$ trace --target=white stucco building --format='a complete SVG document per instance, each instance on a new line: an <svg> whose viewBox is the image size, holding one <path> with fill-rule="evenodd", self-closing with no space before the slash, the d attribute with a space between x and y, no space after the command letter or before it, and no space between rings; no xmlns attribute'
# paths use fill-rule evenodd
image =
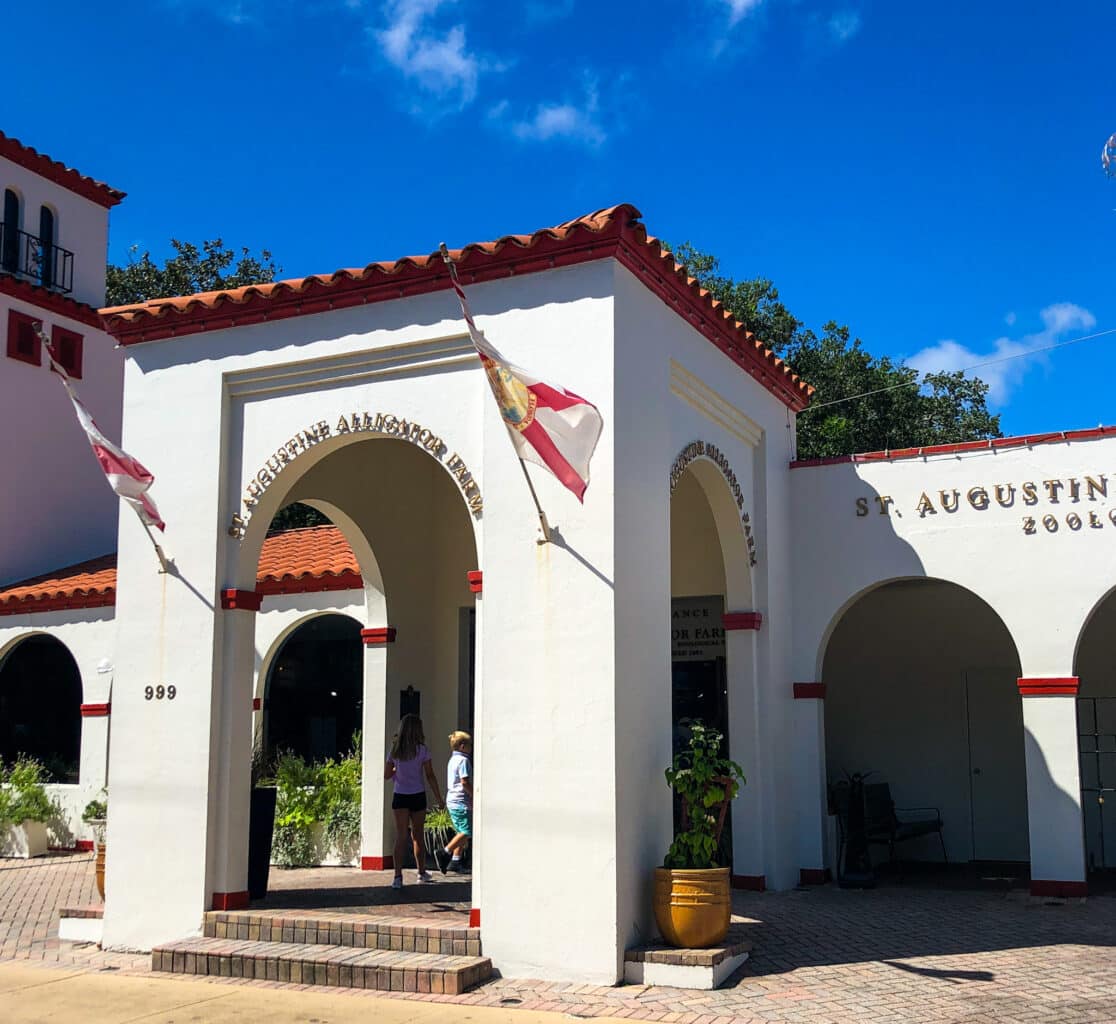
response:
<svg viewBox="0 0 1116 1024"><path fill-rule="evenodd" d="M437 254L263 286L103 310L107 374L123 355L123 446L153 470L172 572L163 573L134 516L120 516L117 544L55 546L32 529L33 557L15 549L0 574L0 659L41 633L65 645L79 666L83 701L100 709L82 721L80 797L107 783L111 795L105 945L141 948L197 932L203 910L245 906L250 758L280 653L305 622L334 612L352 620L362 642L359 715L366 764L379 765L404 701L418 701L430 737L472 724L478 781L472 902L488 954L504 974L617 981L626 947L652 934L649 877L670 844L673 808L663 777L680 717L698 713L721 724L749 782L731 811L734 884L757 889L826 882L836 853L828 792L844 773L875 771L899 804L940 807L943 831L905 845L904 857L1027 864L1036 894L1084 894L1088 867L1111 866L1116 830L1095 801L1112 767L1097 753L1115 734L1111 647L1116 609L1116 437L1108 429L857 457L815 465L795 461L795 416L808 406L809 388L689 280L625 204L544 230L466 247L453 255L481 327L509 359L594 401L605 420L584 505L543 472L530 473L557 534L541 544L530 498ZM365 778L360 859L367 869L391 864L388 795L375 771ZM317 507L335 527L267 538L272 515L295 500ZM93 462L63 410L74 459ZM116 550L116 558L55 573L56 566ZM66 521L66 502L52 498L50 514ZM323 712L316 734L341 728Z"/></svg>

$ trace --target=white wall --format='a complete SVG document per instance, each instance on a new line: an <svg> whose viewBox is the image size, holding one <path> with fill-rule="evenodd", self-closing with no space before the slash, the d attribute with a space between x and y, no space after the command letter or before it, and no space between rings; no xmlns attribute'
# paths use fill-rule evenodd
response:
<svg viewBox="0 0 1116 1024"><path fill-rule="evenodd" d="M115 547L118 500L108 486L59 379L50 369L44 352L40 367L6 356L6 342L0 345L0 433L8 439L33 439L34 443L8 443L1 460L6 484L0 491L0 584L10 583L111 552ZM48 334L55 323L84 336L84 379L74 382L79 394L109 439L119 439L123 359L106 333L0 293L0 337L6 338L9 308L42 320Z"/></svg>

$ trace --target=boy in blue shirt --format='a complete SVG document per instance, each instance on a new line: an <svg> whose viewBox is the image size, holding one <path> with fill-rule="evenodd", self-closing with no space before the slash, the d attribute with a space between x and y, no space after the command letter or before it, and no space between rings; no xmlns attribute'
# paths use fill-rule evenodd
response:
<svg viewBox="0 0 1116 1024"><path fill-rule="evenodd" d="M462 873L462 855L468 847L471 835L471 812L473 791L471 767L471 737L465 731L455 731L448 737L452 752L447 768L446 795L445 805L451 817L456 833L444 848L434 852L435 861L444 875L449 870Z"/></svg>

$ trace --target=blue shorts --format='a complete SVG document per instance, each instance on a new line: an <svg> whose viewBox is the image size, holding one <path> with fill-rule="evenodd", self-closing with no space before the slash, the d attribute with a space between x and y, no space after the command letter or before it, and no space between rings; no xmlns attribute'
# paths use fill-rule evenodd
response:
<svg viewBox="0 0 1116 1024"><path fill-rule="evenodd" d="M451 818L454 827L457 833L471 836L471 815L469 807L451 807L447 809Z"/></svg>

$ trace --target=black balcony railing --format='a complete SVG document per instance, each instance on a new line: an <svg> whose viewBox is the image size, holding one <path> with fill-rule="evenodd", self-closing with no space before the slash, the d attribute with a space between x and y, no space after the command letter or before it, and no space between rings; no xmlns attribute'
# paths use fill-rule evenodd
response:
<svg viewBox="0 0 1116 1024"><path fill-rule="evenodd" d="M71 293L73 285L73 253L51 242L46 242L34 235L0 222L0 272L26 279L42 286L64 294Z"/></svg>

